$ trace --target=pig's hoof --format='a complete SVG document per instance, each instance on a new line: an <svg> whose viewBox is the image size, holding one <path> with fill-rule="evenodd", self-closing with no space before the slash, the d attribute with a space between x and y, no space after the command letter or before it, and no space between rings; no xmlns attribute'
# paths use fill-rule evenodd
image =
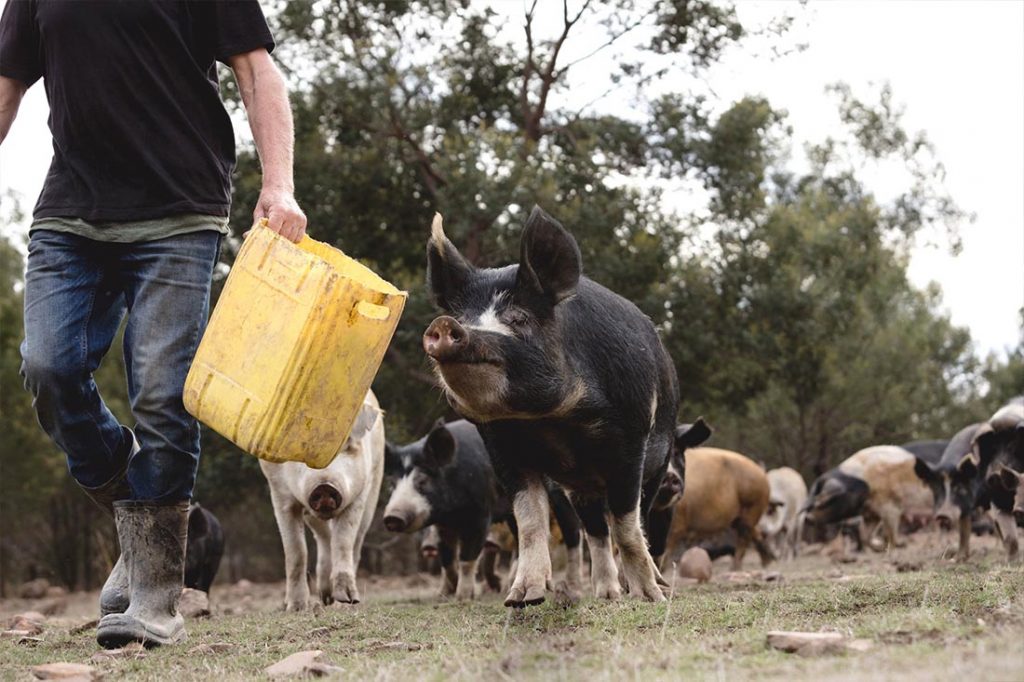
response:
<svg viewBox="0 0 1024 682"><path fill-rule="evenodd" d="M356 584L354 576L346 574L341 574L334 579L334 585L332 593L333 600L337 602L349 604L356 604L360 602L360 596Z"/></svg>
<svg viewBox="0 0 1024 682"><path fill-rule="evenodd" d="M455 593L455 598L460 601L472 600L475 595L475 588L474 581L467 579L461 579L457 587Z"/></svg>
<svg viewBox="0 0 1024 682"><path fill-rule="evenodd" d="M542 603L545 599L543 587L539 586L533 587L526 587L520 584L515 584L511 589L504 602L505 607L521 608Z"/></svg>
<svg viewBox="0 0 1024 682"><path fill-rule="evenodd" d="M595 597L599 599L616 600L620 598L622 593L617 581L607 581L603 584L595 584Z"/></svg>
<svg viewBox="0 0 1024 682"><path fill-rule="evenodd" d="M497 593L502 590L502 583L500 579L496 576L488 576L486 579L486 585L489 591Z"/></svg>
<svg viewBox="0 0 1024 682"><path fill-rule="evenodd" d="M555 602L564 607L572 605L579 602L582 598L582 588L578 585L570 583L566 581L560 581L555 587Z"/></svg>
<svg viewBox="0 0 1024 682"><path fill-rule="evenodd" d="M307 603L304 601L294 601L290 602L287 602L285 608L286 612L301 612L307 610Z"/></svg>
<svg viewBox="0 0 1024 682"><path fill-rule="evenodd" d="M630 593L645 601L658 602L666 601L666 597L663 592L663 588L652 582L649 586L636 586Z"/></svg>
<svg viewBox="0 0 1024 682"><path fill-rule="evenodd" d="M334 601L334 597L330 591L322 591L320 594L320 599L321 603L325 606L330 606Z"/></svg>

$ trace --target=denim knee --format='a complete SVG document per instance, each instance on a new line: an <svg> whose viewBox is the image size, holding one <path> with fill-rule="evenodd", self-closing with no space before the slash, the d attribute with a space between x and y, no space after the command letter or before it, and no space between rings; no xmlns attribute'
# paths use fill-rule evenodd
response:
<svg viewBox="0 0 1024 682"><path fill-rule="evenodd" d="M46 348L29 347L26 341L21 344L22 363L20 371L25 387L34 397L38 398L42 395L51 395L75 386L82 378L81 369L75 366L68 356L52 353Z"/></svg>

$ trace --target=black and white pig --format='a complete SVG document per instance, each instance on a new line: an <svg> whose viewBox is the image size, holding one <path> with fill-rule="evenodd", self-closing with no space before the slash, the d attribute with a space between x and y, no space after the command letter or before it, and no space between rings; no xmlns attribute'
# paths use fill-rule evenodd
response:
<svg viewBox="0 0 1024 682"><path fill-rule="evenodd" d="M269 484L271 498L285 553L286 591L286 610L299 611L308 607L309 589L306 576L307 550L303 523L311 529L317 545L317 588L321 603L357 603L361 600L355 579L363 542L375 511L383 477L385 440L382 412L373 393L368 392L348 438L331 464L322 469L313 469L300 462L273 463L261 460L259 465Z"/></svg>
<svg viewBox="0 0 1024 682"><path fill-rule="evenodd" d="M437 547L442 567L442 594L462 599L473 598L477 565L493 523L506 522L516 531L510 500L497 481L484 443L476 427L463 419L446 424L440 419L427 435L417 441L401 446L388 444L386 450L386 473L399 479L385 508L383 522L391 532L413 532L432 526L437 528ZM550 490L551 505L565 542L568 558L565 589L569 596L581 595L581 554L579 521L560 490ZM493 566L485 575L489 585L494 586Z"/></svg>
<svg viewBox="0 0 1024 682"><path fill-rule="evenodd" d="M1017 524L1013 515L1016 489L1003 483L1003 470L1017 472L1024 471L1024 397L1019 397L1000 408L987 422L983 423L974 436L974 451L984 481L991 497L991 512L999 535L1010 559L1015 559L1018 554ZM1010 476L1006 475L1006 483L1010 483Z"/></svg>
<svg viewBox="0 0 1024 682"><path fill-rule="evenodd" d="M224 536L220 522L210 511L202 507L197 503L193 503L189 508L187 541L184 574L184 587L201 590L208 593L218 571L224 548Z"/></svg>
<svg viewBox="0 0 1024 682"><path fill-rule="evenodd" d="M959 532L959 542L956 561L966 561L969 557L972 528L972 517L975 509L987 509L990 502L987 486L980 475L978 463L972 455L975 435L982 424L976 423L964 427L950 439L937 463L916 454L915 473L932 490L935 519L943 529L957 527Z"/></svg>
<svg viewBox="0 0 1024 682"><path fill-rule="evenodd" d="M583 275L580 250L574 238L552 217L536 206L529 215L521 239L519 264L496 268L477 268L466 260L444 233L440 215L435 216L427 249L429 288L442 314L424 332L423 344L448 399L456 411L479 426L499 480L511 497L518 529L519 559L505 605L518 607L543 602L550 572L547 477L561 485L568 493L586 531L592 562L593 584L597 597L614 598L621 593L611 541L618 547L629 592L649 600L663 600L662 579L648 551L644 530L648 509L666 471L671 453L678 401L677 375L652 323L635 305Z"/></svg>

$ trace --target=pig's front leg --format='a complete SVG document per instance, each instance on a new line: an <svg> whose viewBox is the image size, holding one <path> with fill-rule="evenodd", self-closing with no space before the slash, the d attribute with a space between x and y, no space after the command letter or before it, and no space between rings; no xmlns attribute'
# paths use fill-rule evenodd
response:
<svg viewBox="0 0 1024 682"><path fill-rule="evenodd" d="M956 562L966 562L970 554L970 542L972 531L970 513L962 513L959 522L959 542L956 557Z"/></svg>
<svg viewBox="0 0 1024 682"><path fill-rule="evenodd" d="M308 518L308 523L313 533L317 546L317 590L320 601L324 606L329 605L334 602L332 584L332 565L331 530L328 522L315 517Z"/></svg>
<svg viewBox="0 0 1024 682"><path fill-rule="evenodd" d="M331 577L332 595L335 601L353 604L359 603L360 597L356 583L356 573L358 558L354 555L360 528L361 504L354 503L339 516L330 522L331 538L331 560L332 568Z"/></svg>
<svg viewBox="0 0 1024 682"><path fill-rule="evenodd" d="M455 595L457 600L472 600L475 596L476 575L478 563L490 523L488 518L482 525L478 524L475 528L464 529L460 534L459 545L459 555L458 580Z"/></svg>
<svg viewBox="0 0 1024 682"><path fill-rule="evenodd" d="M650 601L664 601L665 597L657 583L658 572L648 550L641 524L640 497L641 470L627 472L610 486L608 492L608 505L611 512L611 526L612 536L621 554L624 575L631 594ZM643 457L639 457L636 460L642 468Z"/></svg>
<svg viewBox="0 0 1024 682"><path fill-rule="evenodd" d="M994 521L997 533L1001 540L1007 553L1007 558L1010 562L1017 558L1019 548L1016 523L1014 517L1010 514L1000 510L993 505L991 508L991 514Z"/></svg>
<svg viewBox="0 0 1024 682"><path fill-rule="evenodd" d="M456 591L458 582L458 575L455 565L456 550L458 546L458 537L455 531L447 527L438 526L439 540L439 556L442 569L440 596L445 597L454 595Z"/></svg>
<svg viewBox="0 0 1024 682"><path fill-rule="evenodd" d="M282 540L285 558L286 580L286 611L300 611L305 609L308 603L309 591L306 575L307 557L307 550L304 532L301 508L291 500L281 500L271 487L271 494L275 517Z"/></svg>
<svg viewBox="0 0 1024 682"><path fill-rule="evenodd" d="M515 578L505 601L506 606L519 607L543 603L547 582L551 574L551 564L548 544L550 531L548 493L540 478L531 478L514 494L513 509L518 529L519 553Z"/></svg>

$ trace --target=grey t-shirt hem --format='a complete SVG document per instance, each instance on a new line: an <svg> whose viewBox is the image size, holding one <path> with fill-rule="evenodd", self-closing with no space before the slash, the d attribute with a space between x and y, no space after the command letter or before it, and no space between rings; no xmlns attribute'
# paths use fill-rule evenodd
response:
<svg viewBox="0 0 1024 682"><path fill-rule="evenodd" d="M45 217L34 219L29 231L40 229L69 233L97 241L127 243L151 241L200 231L211 230L225 235L229 234L227 217L198 214L184 214L145 220L108 222L90 222L79 218L63 217Z"/></svg>

